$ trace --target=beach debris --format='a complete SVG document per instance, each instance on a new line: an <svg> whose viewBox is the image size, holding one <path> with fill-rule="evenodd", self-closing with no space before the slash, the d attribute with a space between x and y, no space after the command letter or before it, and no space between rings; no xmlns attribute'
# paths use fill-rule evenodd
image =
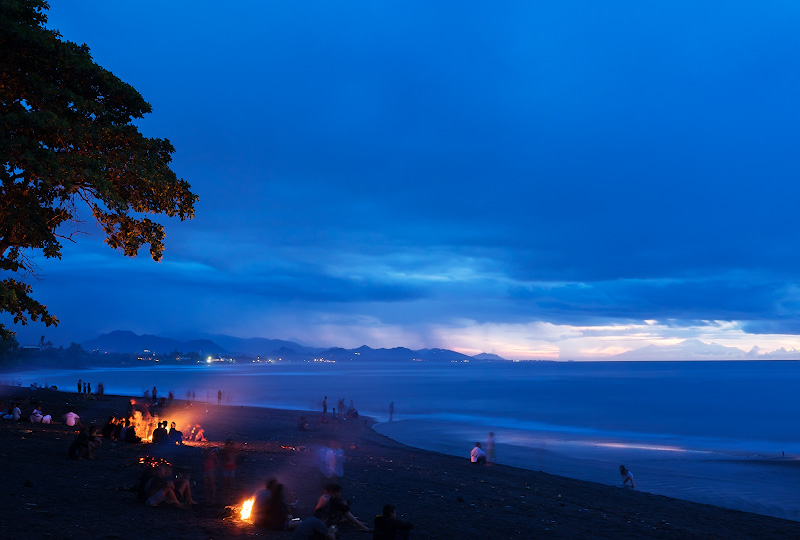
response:
<svg viewBox="0 0 800 540"><path fill-rule="evenodd" d="M241 511L235 507L231 506L225 506L220 512L220 518L224 520L235 516Z"/></svg>

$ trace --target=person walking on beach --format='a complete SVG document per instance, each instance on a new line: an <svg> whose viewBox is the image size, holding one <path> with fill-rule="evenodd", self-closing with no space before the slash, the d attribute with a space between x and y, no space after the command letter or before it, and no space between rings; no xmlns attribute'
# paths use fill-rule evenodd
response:
<svg viewBox="0 0 800 540"><path fill-rule="evenodd" d="M217 393L218 401L218 405L221 405L222 395L222 394L221 390L218 390L218 395Z"/></svg>
<svg viewBox="0 0 800 540"><path fill-rule="evenodd" d="M392 401L389 406L389 420L390 422L393 421L394 407L394 402Z"/></svg>
<svg viewBox="0 0 800 540"><path fill-rule="evenodd" d="M322 411L324 417L327 413L327 396L324 396L324 398L322 404Z"/></svg>
<svg viewBox="0 0 800 540"><path fill-rule="evenodd" d="M82 392L82 381L83 380L79 379L78 384L78 394L81 394Z"/></svg>
<svg viewBox="0 0 800 540"><path fill-rule="evenodd" d="M622 480L623 478L622 485L625 486L629 481L630 485L630 488L635 488L634 480L632 474L624 465L620 465L619 469Z"/></svg>

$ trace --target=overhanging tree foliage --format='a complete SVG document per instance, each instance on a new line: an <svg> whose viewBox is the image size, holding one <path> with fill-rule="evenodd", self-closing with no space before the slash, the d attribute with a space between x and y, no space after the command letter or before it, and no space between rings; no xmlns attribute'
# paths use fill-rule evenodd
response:
<svg viewBox="0 0 800 540"><path fill-rule="evenodd" d="M0 269L5 275L0 284L0 311L9 312L17 323L40 320L49 326L58 322L46 307L29 296L33 289L23 279L36 271L30 256L40 250L46 258L61 257L62 242L72 236L64 231L65 223L78 221L78 205L86 204L105 232L107 245L133 257L147 243L152 259L160 261L164 247L164 227L145 216L154 213L191 220L196 199L187 182L178 178L169 166L174 149L168 140L144 137L131 122L152 111L150 105L132 87L92 61L88 47L61 40L59 32L45 28L47 3L42 0L0 0L0 161L4 165L0 170ZM14 334L8 327L0 324L0 337L7 339Z"/></svg>

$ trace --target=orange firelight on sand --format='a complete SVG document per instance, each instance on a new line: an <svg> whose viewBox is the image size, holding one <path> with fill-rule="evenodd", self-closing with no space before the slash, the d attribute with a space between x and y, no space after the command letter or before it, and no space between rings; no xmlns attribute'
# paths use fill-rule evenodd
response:
<svg viewBox="0 0 800 540"><path fill-rule="evenodd" d="M251 497L251 498L247 500L243 503L242 508L240 512L240 516L241 520L245 521L249 521L251 517L252 507L255 501L255 497Z"/></svg>

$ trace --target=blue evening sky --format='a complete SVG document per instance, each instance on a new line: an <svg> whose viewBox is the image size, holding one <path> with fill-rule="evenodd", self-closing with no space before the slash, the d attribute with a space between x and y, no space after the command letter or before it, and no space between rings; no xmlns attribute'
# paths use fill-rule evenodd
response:
<svg viewBox="0 0 800 540"><path fill-rule="evenodd" d="M493 352L508 358L602 358L652 344L669 345L690 338L764 352L800 347L800 255L796 209L800 191L800 4L793 2L666 2L565 0L509 2L163 2L53 1L48 26L91 48L95 61L135 87L154 108L138 125L146 135L169 138L176 148L173 169L200 195L195 221L168 221L164 262L151 262L145 250L133 261L109 249L90 223L79 228L90 234L65 247L63 261L38 260L41 281L32 280L34 294L63 321L56 331L37 324L18 329L23 344L45 334L58 344L85 340L115 329L174 336L221 333L297 340L310 346L443 347L467 353Z"/></svg>

